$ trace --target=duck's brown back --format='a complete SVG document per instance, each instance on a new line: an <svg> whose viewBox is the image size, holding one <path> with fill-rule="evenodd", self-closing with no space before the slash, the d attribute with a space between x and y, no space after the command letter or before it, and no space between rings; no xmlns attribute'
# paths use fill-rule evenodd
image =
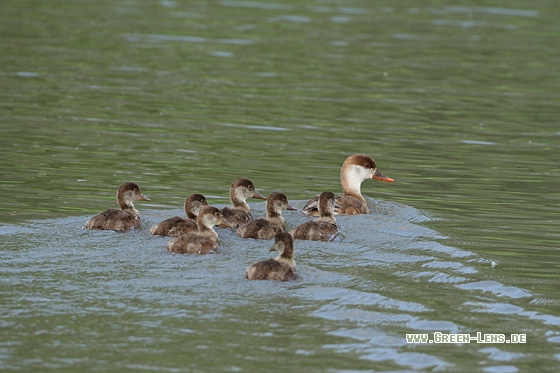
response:
<svg viewBox="0 0 560 373"><path fill-rule="evenodd" d="M283 228L279 225L271 222L265 219L257 219L259 220L254 220L245 225L238 228L237 233L238 236L244 238L267 239L272 239L279 233L284 232Z"/></svg>
<svg viewBox="0 0 560 373"><path fill-rule="evenodd" d="M266 280L289 281L295 280L298 277L294 269L293 269L288 265L273 259L267 260L255 263L249 266L246 271L246 278L252 280Z"/></svg>
<svg viewBox="0 0 560 373"><path fill-rule="evenodd" d="M341 195L335 197L335 201L337 206L336 213L341 215L345 215L368 214L369 210L367 203L355 197L348 195ZM310 199L302 210L303 213L309 216L320 216L319 209L319 196L316 196Z"/></svg>
<svg viewBox="0 0 560 373"><path fill-rule="evenodd" d="M225 207L222 210L223 217L229 222L236 227L244 225L248 223L252 220L251 214L241 209Z"/></svg>
<svg viewBox="0 0 560 373"><path fill-rule="evenodd" d="M168 251L176 253L187 254L200 254L200 255L213 253L218 247L217 241L211 239L194 233L187 233L175 238L168 242L166 247Z"/></svg>
<svg viewBox="0 0 560 373"><path fill-rule="evenodd" d="M325 241L331 241L335 238L339 231L337 225L323 221L309 221L296 227L289 232L294 239L304 240Z"/></svg>
<svg viewBox="0 0 560 373"><path fill-rule="evenodd" d="M177 237L183 234L191 232L196 232L198 228L197 224L191 220L177 216L165 220L155 225L150 228L150 234L155 235Z"/></svg>
<svg viewBox="0 0 560 373"><path fill-rule="evenodd" d="M369 214L369 209L366 203L355 197L347 195L342 195L335 198L336 203L338 206L337 210L339 214L344 215Z"/></svg>
<svg viewBox="0 0 560 373"><path fill-rule="evenodd" d="M317 195L310 199L302 209L302 213L309 216L319 216L319 196Z"/></svg>
<svg viewBox="0 0 560 373"><path fill-rule="evenodd" d="M141 227L141 222L139 217L126 211L117 209L110 209L100 213L90 218L86 223L85 228L92 230L107 230L124 231Z"/></svg>

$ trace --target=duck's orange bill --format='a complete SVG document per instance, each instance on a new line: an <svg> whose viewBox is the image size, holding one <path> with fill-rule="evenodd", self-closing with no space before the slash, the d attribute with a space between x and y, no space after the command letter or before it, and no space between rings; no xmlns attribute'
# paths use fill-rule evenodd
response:
<svg viewBox="0 0 560 373"><path fill-rule="evenodd" d="M391 178L386 176L382 173L379 171L377 169L372 177L374 179L387 182L393 182L395 181Z"/></svg>
<svg viewBox="0 0 560 373"><path fill-rule="evenodd" d="M142 194L141 194L139 198L139 200L144 201L151 201L149 198Z"/></svg>

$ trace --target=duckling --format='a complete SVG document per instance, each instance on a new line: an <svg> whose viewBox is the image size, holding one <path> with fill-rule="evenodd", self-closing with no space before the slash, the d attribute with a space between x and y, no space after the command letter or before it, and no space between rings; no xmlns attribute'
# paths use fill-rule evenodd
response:
<svg viewBox="0 0 560 373"><path fill-rule="evenodd" d="M134 202L138 200L145 201L150 201L150 199L142 194L138 185L132 182L127 182L120 185L116 193L117 202L121 209L117 209L111 208L92 217L86 222L85 229L94 230L107 230L124 231L140 227L141 223L138 211L134 208Z"/></svg>
<svg viewBox="0 0 560 373"><path fill-rule="evenodd" d="M177 216L167 219L151 227L149 232L153 235L168 236L177 237L185 233L197 231L198 227L196 221L198 215L201 208L208 205L205 197L200 194L191 194L186 198L184 207L187 219Z"/></svg>
<svg viewBox="0 0 560 373"><path fill-rule="evenodd" d="M186 233L171 240L166 245L167 251L178 253L201 254L208 254L214 252L218 247L218 235L212 226L223 224L232 227L230 223L223 219L223 216L220 210L212 206L203 206L200 211L197 220L198 232L194 232Z"/></svg>
<svg viewBox="0 0 560 373"><path fill-rule="evenodd" d="M275 244L269 251L277 251L281 254L276 258L272 258L267 260L254 263L247 267L246 272L246 278L250 280L267 280L288 281L295 280L299 277L295 271L295 262L293 258L294 252L292 236L288 233L282 232L275 236Z"/></svg>
<svg viewBox="0 0 560 373"><path fill-rule="evenodd" d="M361 214L368 214L369 210L367 203L361 192L361 185L364 180L373 179L389 182L393 182L394 180L386 176L378 170L375 161L367 155L359 154L355 154L348 157L344 162L341 168L340 177L344 195L335 197L335 201L339 208L335 212L339 214L346 214L350 215ZM302 210L304 214L312 216L319 216L318 205L318 196L316 196L308 201L306 205Z"/></svg>
<svg viewBox="0 0 560 373"><path fill-rule="evenodd" d="M319 204L320 218L314 221L309 221L296 227L289 232L293 237L295 239L304 240L327 241L331 241L335 238L339 231L334 214L335 206L335 195L331 192L324 192L319 195Z"/></svg>
<svg viewBox="0 0 560 373"><path fill-rule="evenodd" d="M252 217L249 206L246 202L247 198L266 199L265 197L256 190L252 181L246 178L239 178L234 180L230 188L230 200L233 206L234 207L224 207L222 211L224 218L237 227L245 224L252 220Z"/></svg>
<svg viewBox="0 0 560 373"><path fill-rule="evenodd" d="M237 235L243 238L272 239L279 233L284 231L285 222L282 216L282 211L287 210L296 210L295 208L291 207L285 194L278 192L274 192L269 195L266 202L267 217L251 221L247 224L240 227L237 231Z"/></svg>

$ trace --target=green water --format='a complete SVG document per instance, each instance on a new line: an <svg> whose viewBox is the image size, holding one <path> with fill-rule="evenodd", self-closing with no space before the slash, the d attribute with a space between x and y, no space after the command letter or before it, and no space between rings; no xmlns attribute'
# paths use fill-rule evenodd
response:
<svg viewBox="0 0 560 373"><path fill-rule="evenodd" d="M4 370L53 371L95 370L166 371L277 371L283 368L319 371L479 371L492 372L556 371L560 358L560 261L560 81L558 40L560 11L555 1L478 1L465 5L444 1L278 1L4 1L0 5L0 244L2 248L0 316L0 367ZM365 182L361 188L373 208L370 216L339 219L345 236L333 246L296 244L296 258L303 281L293 285L247 284L242 278L245 265L266 257L269 243L241 242L230 232L222 233L224 252L209 259L171 256L163 252L166 240L151 237L146 229L124 235L80 230L89 216L114 205L115 188L123 181L136 181L153 202L137 204L146 226L181 212L184 197L195 192L204 193L212 204L227 205L229 184L239 176L250 177L263 195L282 190L301 209L305 200L325 189L340 193L339 168L345 157L354 153L368 153L395 183ZM420 345L403 343L405 333L437 332L527 333L527 344ZM288 225L306 220L299 214L286 214ZM263 205L250 200L257 212L263 213Z"/></svg>

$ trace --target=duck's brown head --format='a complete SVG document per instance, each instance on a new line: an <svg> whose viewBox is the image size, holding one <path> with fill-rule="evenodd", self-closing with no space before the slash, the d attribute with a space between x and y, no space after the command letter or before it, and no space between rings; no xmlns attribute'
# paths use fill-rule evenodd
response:
<svg viewBox="0 0 560 373"><path fill-rule="evenodd" d="M224 219L221 211L215 207L211 206L205 206L200 209L199 214L197 219L197 223L200 229L201 226L208 228L212 228L214 226L222 224L233 229L233 225Z"/></svg>
<svg viewBox="0 0 560 373"><path fill-rule="evenodd" d="M336 205L334 193L329 191L325 191L327 192L322 192L319 196L319 210L320 216L324 217L329 216L334 216L335 208L339 207Z"/></svg>
<svg viewBox="0 0 560 373"><path fill-rule="evenodd" d="M272 215L277 214L281 214L282 211L287 210L298 210L289 205L287 196L285 194L278 192L273 192L268 196L267 201L267 212Z"/></svg>
<svg viewBox="0 0 560 373"><path fill-rule="evenodd" d="M391 178L386 176L378 170L375 161L369 156L361 154L355 154L348 157L344 162L341 168L341 182L343 186L347 186L351 189L357 189L362 182L363 181L369 179L374 179L382 181L391 182L395 181Z"/></svg>
<svg viewBox="0 0 560 373"><path fill-rule="evenodd" d="M150 199L141 193L139 186L135 183L131 182L125 182L118 187L117 194L117 201L121 209L134 209L134 202L139 200L144 201L150 201Z"/></svg>
<svg viewBox="0 0 560 373"><path fill-rule="evenodd" d="M234 180L231 186L230 191L230 195L231 201L234 205L239 202L245 202L247 198L266 199L265 197L256 190L254 185L252 181L246 178L239 178Z"/></svg>
<svg viewBox="0 0 560 373"><path fill-rule="evenodd" d="M207 200L204 195L200 194L191 194L186 198L184 207L188 218L192 220L196 220L202 207L208 206Z"/></svg>
<svg viewBox="0 0 560 373"><path fill-rule="evenodd" d="M288 259L292 259L294 253L293 242L293 238L288 232L282 232L277 234L275 238L275 242L273 246L269 251L277 251L284 257Z"/></svg>

